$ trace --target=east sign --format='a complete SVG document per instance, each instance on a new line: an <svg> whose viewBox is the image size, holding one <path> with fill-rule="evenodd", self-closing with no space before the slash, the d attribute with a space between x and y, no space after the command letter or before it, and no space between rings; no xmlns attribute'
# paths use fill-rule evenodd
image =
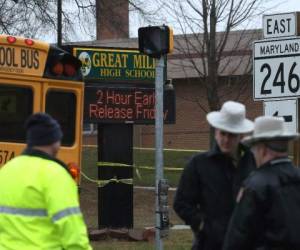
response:
<svg viewBox="0 0 300 250"><path fill-rule="evenodd" d="M151 58L146 55L140 54L138 50L128 49L119 49L97 48L74 48L74 54L77 58L81 60L82 64L82 73L84 77L85 81L91 81L95 80L99 81L120 82L120 81L127 82L139 81L148 82L154 83L155 79L155 59Z"/></svg>
<svg viewBox="0 0 300 250"><path fill-rule="evenodd" d="M289 36L295 36L299 33L298 31L299 27L298 23L299 17L298 19L299 14L298 12L295 12L291 13L284 13L280 14L264 15L263 18L263 30L264 38L284 37Z"/></svg>

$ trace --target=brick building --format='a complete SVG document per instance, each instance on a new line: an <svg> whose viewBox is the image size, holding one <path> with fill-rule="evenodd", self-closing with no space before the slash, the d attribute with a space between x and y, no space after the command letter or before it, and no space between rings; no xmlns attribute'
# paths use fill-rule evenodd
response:
<svg viewBox="0 0 300 250"><path fill-rule="evenodd" d="M173 53L168 56L168 79L171 79L176 92L176 124L164 126L164 138L165 148L192 149L207 149L209 146L209 127L206 121L206 114L208 110L206 91L201 84L201 78L198 71L204 70L200 67L205 56L197 52L197 44L202 38L202 34L196 35L178 35L174 37L174 42L175 48ZM262 102L253 102L252 86L253 87L251 70L252 64L252 54L251 47L252 41L257 40L261 38L261 30L245 30L243 31L234 31L229 34L227 46L224 51L220 66L219 79L221 83L219 94L222 102L229 100L235 100L244 103L247 108L247 117L252 120L257 116L262 114ZM116 8L111 8L112 1L95 1L104 3L98 8L97 41L76 43L78 45L123 48L138 48L138 43L137 38L128 38L128 10L128 1L120 0ZM154 147L154 126L150 125L134 125L134 144L138 147ZM84 138L84 144L96 144L96 134L86 134ZM114 15L116 19L108 18L103 18L103 13L107 13L111 16ZM217 33L217 40L223 37L224 33ZM110 13L112 9L116 12L114 14ZM193 65L197 65L196 69Z"/></svg>

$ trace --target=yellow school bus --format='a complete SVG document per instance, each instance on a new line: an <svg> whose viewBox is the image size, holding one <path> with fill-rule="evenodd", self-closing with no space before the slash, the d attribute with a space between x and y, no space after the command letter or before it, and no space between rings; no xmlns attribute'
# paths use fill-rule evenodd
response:
<svg viewBox="0 0 300 250"><path fill-rule="evenodd" d="M49 44L41 41L6 35L0 35L0 166L17 155L21 154L26 145L26 135L24 127L24 122L30 114L37 112L46 112L53 116L61 125L63 132L62 146L58 156L58 158L65 162L76 176L77 181L79 181L79 172L81 161L83 100L84 86L80 69L81 64L79 60L67 52Z"/></svg>

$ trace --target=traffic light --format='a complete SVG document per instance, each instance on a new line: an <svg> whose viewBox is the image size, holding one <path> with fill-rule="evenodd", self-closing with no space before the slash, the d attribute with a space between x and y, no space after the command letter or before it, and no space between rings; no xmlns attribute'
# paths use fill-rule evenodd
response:
<svg viewBox="0 0 300 250"><path fill-rule="evenodd" d="M160 58L161 56L172 52L173 48L173 29L167 26L149 26L147 27L142 27L138 29L139 51L142 53L154 58Z"/></svg>

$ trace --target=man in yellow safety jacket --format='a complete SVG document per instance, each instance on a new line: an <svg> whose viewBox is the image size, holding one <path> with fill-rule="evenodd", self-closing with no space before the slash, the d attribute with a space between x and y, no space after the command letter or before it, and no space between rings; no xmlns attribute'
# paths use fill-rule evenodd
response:
<svg viewBox="0 0 300 250"><path fill-rule="evenodd" d="M0 171L0 250L88 250L92 249L88 241L87 231L79 206L78 192L76 183L72 178L64 164L55 158L60 147L60 143L62 136L62 131L57 121L47 114L43 113L36 113L29 117L25 125L26 131L27 147L22 155L16 157L3 166Z"/></svg>

